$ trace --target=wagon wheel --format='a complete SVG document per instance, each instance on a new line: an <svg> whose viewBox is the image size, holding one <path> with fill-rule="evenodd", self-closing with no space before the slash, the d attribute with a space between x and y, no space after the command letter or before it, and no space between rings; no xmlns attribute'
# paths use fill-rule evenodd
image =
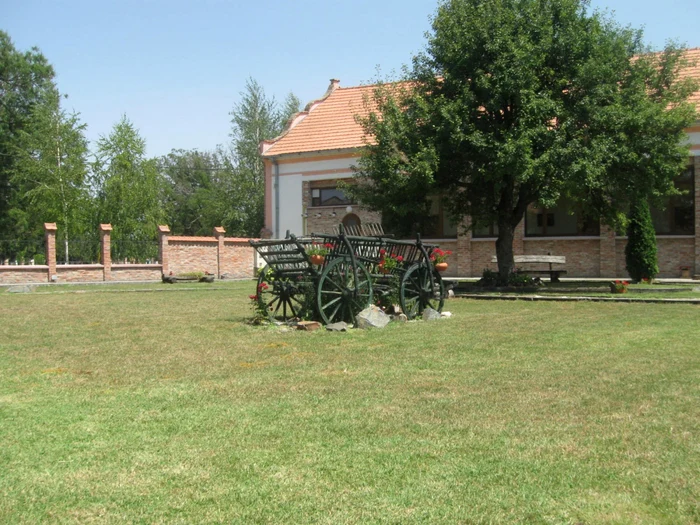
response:
<svg viewBox="0 0 700 525"><path fill-rule="evenodd" d="M444 303L445 291L443 282L439 273L431 266L427 266L423 264L418 264L410 267L403 276L400 286L400 305L405 315L410 319L414 318L417 315L421 315L424 310L429 307L437 311L441 311ZM431 272L433 279L432 285L430 277Z"/></svg>
<svg viewBox="0 0 700 525"><path fill-rule="evenodd" d="M338 258L327 264L320 278L318 286L317 299L318 310L323 321L327 324L342 321L353 323L356 315L371 304L372 296L371 276L363 265L357 265L357 283L354 275L352 261Z"/></svg>
<svg viewBox="0 0 700 525"><path fill-rule="evenodd" d="M295 318L303 318L308 308L308 302L306 296L309 283L304 281L295 281L287 278L279 279L274 277L274 273L269 266L265 266L260 273L257 284L258 305L260 312L266 312L268 318L272 321L285 321Z"/></svg>

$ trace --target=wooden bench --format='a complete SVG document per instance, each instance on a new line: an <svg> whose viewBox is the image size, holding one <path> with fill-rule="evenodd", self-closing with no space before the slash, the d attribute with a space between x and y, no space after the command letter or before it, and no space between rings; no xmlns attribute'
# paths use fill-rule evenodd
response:
<svg viewBox="0 0 700 525"><path fill-rule="evenodd" d="M548 274L550 278L551 282L559 282L559 276L568 272L562 269L553 269L552 264L566 264L566 256L540 255L514 255L514 264L548 264L548 269L538 270L539 269L531 270L527 269L523 270L523 273L530 274ZM492 262L497 262L497 257L493 255Z"/></svg>

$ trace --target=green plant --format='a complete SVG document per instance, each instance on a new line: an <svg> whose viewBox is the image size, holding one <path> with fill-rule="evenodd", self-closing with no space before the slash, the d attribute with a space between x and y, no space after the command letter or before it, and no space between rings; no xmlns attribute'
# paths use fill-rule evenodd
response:
<svg viewBox="0 0 700 525"><path fill-rule="evenodd" d="M268 320L267 313L260 299L260 295L269 287L267 283L261 282L258 286L256 292L258 293L251 295L249 295L250 305L253 311L254 315L250 323L256 324L260 324Z"/></svg>
<svg viewBox="0 0 700 525"><path fill-rule="evenodd" d="M385 249L381 248L379 252L380 256L380 261L378 265L380 272L385 273L391 273L402 263L404 259L401 255L391 254L387 254Z"/></svg>
<svg viewBox="0 0 700 525"><path fill-rule="evenodd" d="M46 259L44 254L36 254L34 257L34 263L37 265L45 265L46 263Z"/></svg>
<svg viewBox="0 0 700 525"><path fill-rule="evenodd" d="M206 273L197 271L198 272L186 272L178 274L176 277L180 278L184 278L186 279L188 278L199 279L203 278L205 274Z"/></svg>
<svg viewBox="0 0 700 525"><path fill-rule="evenodd" d="M482 278L476 283L478 286L489 287L497 286L499 283L499 273L488 269L484 269L482 273Z"/></svg>
<svg viewBox="0 0 700 525"><path fill-rule="evenodd" d="M451 255L452 251L449 250L445 251L439 248L435 248L432 252L430 256L430 260L435 264L446 262L447 257Z"/></svg>
<svg viewBox="0 0 700 525"><path fill-rule="evenodd" d="M640 282L644 279L652 279L658 274L657 247L655 232L647 200L640 199L632 204L628 217L629 221L627 231L628 240L625 251L626 268L630 277L636 282Z"/></svg>
<svg viewBox="0 0 700 525"><path fill-rule="evenodd" d="M316 255L319 256L326 256L333 249L334 245L331 243L319 244L321 243L314 243L305 248L307 255L312 256Z"/></svg>
<svg viewBox="0 0 700 525"><path fill-rule="evenodd" d="M616 280L610 283L611 293L626 293L628 289L630 283L628 281L620 280Z"/></svg>
<svg viewBox="0 0 700 525"><path fill-rule="evenodd" d="M535 283L533 278L525 273L517 271L510 274L508 280L508 285L515 287L525 287L534 285Z"/></svg>

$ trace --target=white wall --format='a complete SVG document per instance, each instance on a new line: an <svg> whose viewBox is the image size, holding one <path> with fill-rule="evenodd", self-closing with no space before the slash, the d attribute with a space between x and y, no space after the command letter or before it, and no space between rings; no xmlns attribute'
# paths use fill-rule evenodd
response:
<svg viewBox="0 0 700 525"><path fill-rule="evenodd" d="M280 217L279 226L279 232L274 232L274 238L284 238L287 230L294 234L299 235L303 234L303 214L302 175L288 175L279 178Z"/></svg>

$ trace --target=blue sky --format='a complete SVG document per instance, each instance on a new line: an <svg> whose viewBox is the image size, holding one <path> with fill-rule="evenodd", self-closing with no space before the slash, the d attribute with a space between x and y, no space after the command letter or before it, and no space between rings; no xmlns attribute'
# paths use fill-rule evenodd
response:
<svg viewBox="0 0 700 525"><path fill-rule="evenodd" d="M59 89L68 95L67 108L77 110L88 127L87 136L92 141L107 134L123 113L135 124L147 142L148 155L163 155L176 148L207 150L229 141L229 113L250 76L280 101L292 90L305 103L324 94L330 78L339 78L342 86L358 85L377 78L377 67L383 77L409 63L412 55L423 49L436 3L432 0L278 0L252 1L196 0L88 1L48 0L0 0L0 29L9 33L18 49L24 50L37 45L56 69ZM612 9L619 23L644 28L647 42L659 49L667 39L676 39L692 47L700 47L697 0L593 0L592 7Z"/></svg>

